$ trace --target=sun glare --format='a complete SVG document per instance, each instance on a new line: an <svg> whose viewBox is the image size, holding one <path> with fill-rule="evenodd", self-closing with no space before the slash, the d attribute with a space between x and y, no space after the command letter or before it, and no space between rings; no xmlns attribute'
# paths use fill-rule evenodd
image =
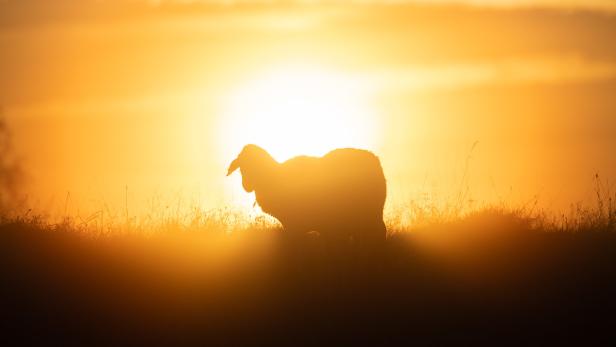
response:
<svg viewBox="0 0 616 347"><path fill-rule="evenodd" d="M376 119L358 81L349 75L314 66L288 66L267 71L246 82L230 93L223 110L220 145L225 159L230 161L246 143L255 143L266 149L280 162L297 155L322 155L332 149L342 147L353 147L373 149L377 141L377 124Z"/></svg>

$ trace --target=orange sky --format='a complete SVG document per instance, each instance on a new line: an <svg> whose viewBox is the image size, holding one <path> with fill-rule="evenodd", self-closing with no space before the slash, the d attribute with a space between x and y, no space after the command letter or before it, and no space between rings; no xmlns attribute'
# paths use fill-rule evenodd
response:
<svg viewBox="0 0 616 347"><path fill-rule="evenodd" d="M404 2L396 5L266 5L257 3L223 6L209 2L51 2L29 0L0 2L0 103L14 128L16 144L30 172L29 199L41 209L64 209L67 191L72 195L71 213L93 210L103 205L123 206L127 185L135 213L146 211L153 197L167 201L195 202L205 207L248 201L235 187L238 179L223 177L229 158L246 136L265 141L294 124L266 114L288 112L301 124L311 111L333 115L311 123L313 133L324 126L329 137L345 132L350 146L365 146L380 154L390 185L390 206L429 196L446 200L468 185L473 201L521 203L538 196L542 204L555 210L592 196L592 177L596 171L606 178L616 178L616 161L611 153L616 146L616 45L616 18L610 2L501 1L506 6L484 7L433 4L441 1ZM294 89L293 82L304 85L285 99L312 99L311 108L300 112L298 106L254 106L250 98L234 97L242 93L275 99L282 91ZM344 144L324 138L320 146L306 147L311 137L289 128L287 139L272 140L270 151L282 153L281 141L303 140L288 147L318 153L328 145ZM265 83L288 65L299 78ZM325 77L312 80L304 71ZM466 160L475 141L476 145L468 165Z"/></svg>

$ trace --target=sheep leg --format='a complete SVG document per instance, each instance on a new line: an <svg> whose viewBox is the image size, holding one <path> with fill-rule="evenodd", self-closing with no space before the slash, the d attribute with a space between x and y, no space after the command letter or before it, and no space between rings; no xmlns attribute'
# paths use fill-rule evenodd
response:
<svg viewBox="0 0 616 347"><path fill-rule="evenodd" d="M359 250L364 251L379 250L383 248L386 238L386 227L382 219L380 219L376 222L372 221L373 222L360 223L357 234Z"/></svg>

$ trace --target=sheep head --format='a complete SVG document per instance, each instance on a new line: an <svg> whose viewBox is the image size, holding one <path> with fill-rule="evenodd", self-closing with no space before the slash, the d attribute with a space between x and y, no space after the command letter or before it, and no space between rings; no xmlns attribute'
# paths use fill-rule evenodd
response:
<svg viewBox="0 0 616 347"><path fill-rule="evenodd" d="M228 169L227 176L229 176L239 168L242 175L242 184L245 191L252 192L257 188L264 185L271 180L271 174L277 163L269 153L257 145L251 144L245 146L235 160L230 165Z"/></svg>

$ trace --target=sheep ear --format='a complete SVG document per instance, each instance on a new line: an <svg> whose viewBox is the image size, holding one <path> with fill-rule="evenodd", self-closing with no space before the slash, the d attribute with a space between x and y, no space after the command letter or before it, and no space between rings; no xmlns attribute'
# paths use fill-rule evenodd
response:
<svg viewBox="0 0 616 347"><path fill-rule="evenodd" d="M236 158L230 165L228 169L227 176L229 176L230 175L240 167L239 158Z"/></svg>

